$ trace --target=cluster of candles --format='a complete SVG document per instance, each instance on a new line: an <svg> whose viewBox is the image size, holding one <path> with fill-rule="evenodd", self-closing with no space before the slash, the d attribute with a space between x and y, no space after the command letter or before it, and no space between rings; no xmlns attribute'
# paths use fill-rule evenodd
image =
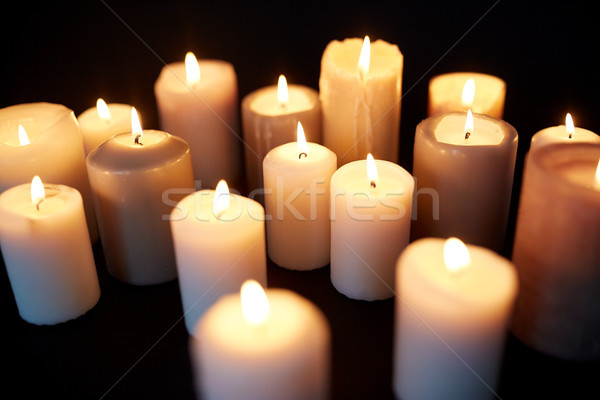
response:
<svg viewBox="0 0 600 400"><path fill-rule="evenodd" d="M189 52L184 61L164 66L154 86L162 130L143 130L134 106L102 102L77 117L65 106L46 103L19 104L0 110L0 245L21 318L33 324L56 324L78 317L94 307L101 295L91 245L100 239L110 275L133 285L152 285L178 279L199 392L211 398L324 398L329 394L330 332L326 318L314 304L289 290L267 288L267 257L280 267L306 271L330 265L332 286L349 298L363 300L396 299L393 392L401 398L488 397L495 386L507 327L532 348L567 359L600 358L600 312L593 306L600 288L598 240L600 236L600 136L574 125L568 114L566 124L535 133L525 165L512 262L497 254L504 246L518 141L516 129L502 120L506 87L501 78L479 73L450 73L430 80L428 115L415 129L413 174L398 165L399 130L403 57L396 45L364 38L330 42L323 54L318 92L303 85L288 85L282 75L278 84L253 91L241 101L243 139L238 135L237 84L234 66L219 60L198 60ZM243 181L247 196L229 191ZM430 379L419 379L425 370Z"/></svg>

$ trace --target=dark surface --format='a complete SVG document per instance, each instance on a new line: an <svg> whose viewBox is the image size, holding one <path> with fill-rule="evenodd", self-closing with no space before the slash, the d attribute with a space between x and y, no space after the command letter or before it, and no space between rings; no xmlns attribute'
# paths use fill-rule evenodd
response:
<svg viewBox="0 0 600 400"><path fill-rule="evenodd" d="M0 26L2 49L0 107L40 100L67 105L77 114L94 105L97 98L136 105L147 129L159 127L152 86L164 62L180 61L190 49L200 58L221 58L233 63L239 76L240 99L250 91L276 82L278 74L284 73L289 81L317 88L321 53L330 40L368 35L397 44L405 57L403 83L400 164L411 171L412 138L416 124L426 117L427 83L432 76L446 72L470 70L498 75L508 83L505 118L520 134L514 193L505 256L510 254L522 164L532 134L545 127L563 123L566 112L573 113L575 124L600 133L598 31L596 14L580 3L546 3L521 5L506 0L452 4L444 1L400 2L260 3L201 2L197 1L143 2L89 1L72 4L20 3L6 13ZM150 287L135 287L117 282L107 274L99 245L95 249L102 292L99 304L82 318L52 327L36 327L23 322L18 315L4 267L0 269L0 315L4 330L1 353L3 366L2 392L20 394L9 398L30 398L38 394L56 398L98 399L143 398L193 398L187 334L184 326L177 282ZM290 288L309 298L324 311L333 329L333 398L391 398L393 300L372 303L348 300L331 286L328 268L310 272L292 272L269 265L269 286ZM543 398L563 395L573 398L599 398L599 365L566 362L543 356L509 336L498 394L501 398Z"/></svg>

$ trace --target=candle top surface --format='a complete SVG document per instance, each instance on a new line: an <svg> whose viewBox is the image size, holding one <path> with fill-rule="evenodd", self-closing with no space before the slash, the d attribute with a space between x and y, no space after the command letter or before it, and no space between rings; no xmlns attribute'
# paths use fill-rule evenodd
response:
<svg viewBox="0 0 600 400"><path fill-rule="evenodd" d="M225 61L204 59L205 60L198 60L200 71L200 79L196 82L187 84L186 77L185 61L175 62L167 65L163 67L155 84L156 88L162 87L171 92L183 94L196 94L200 100L202 91L211 89L218 90L222 85L229 86L229 80L231 76L235 76L235 71L232 64Z"/></svg>
<svg viewBox="0 0 600 400"><path fill-rule="evenodd" d="M462 105L462 94L465 84L468 79L473 79L475 86L474 96L471 108L474 113L482 113L486 110L490 109L500 98L504 98L506 87L505 81L496 76L481 73L471 72L455 72L440 75L433 77L429 83L429 96L435 96L435 102L443 104L452 104L455 111L466 109Z"/></svg>
<svg viewBox="0 0 600 400"><path fill-rule="evenodd" d="M259 89L249 95L247 101L251 110L259 114L271 116L285 115L309 110L315 107L318 100L318 93L313 89L305 86L289 84L288 87L288 93L289 97L288 102L284 105L279 102L277 95L277 85L270 86Z"/></svg>
<svg viewBox="0 0 600 400"><path fill-rule="evenodd" d="M96 106L89 108L77 117L82 131L101 131L113 128L114 127L125 127L122 131L117 133L125 133L131 130L131 105L116 103L109 103L107 106L111 116L107 119L103 119L99 116Z"/></svg>
<svg viewBox="0 0 600 400"><path fill-rule="evenodd" d="M405 194L414 187L414 177L399 165L389 161L383 160L375 160L378 177L374 189L371 185L371 181L368 176L367 171L367 160L358 160L346 164L341 167L333 174L331 187L333 191L337 192L341 191L356 194L363 193L367 197L389 196L395 194L401 195Z"/></svg>
<svg viewBox="0 0 600 400"><path fill-rule="evenodd" d="M469 137L465 138L466 133L465 128L466 114L452 114L443 116L435 128L434 132L436 139L440 142L457 145L466 146L473 146L496 145L501 143L504 139L504 134L501 126L490 119L481 118L477 115L473 115L473 127L472 132L469 132Z"/></svg>
<svg viewBox="0 0 600 400"><path fill-rule="evenodd" d="M44 183L45 197L36 204L32 201L31 194L31 183L26 183L11 188L0 194L0 208L7 210L15 216L26 217L30 219L43 219L50 216L58 215L72 208L72 205L76 204L78 198L79 200L78 204L82 204L81 195L76 189L65 185L53 184Z"/></svg>
<svg viewBox="0 0 600 400"><path fill-rule="evenodd" d="M541 130L532 136L530 148L553 143L568 143L583 142L600 143L600 135L586 129L578 127L574 127L574 131L570 139L565 125L557 125L559 126L549 127Z"/></svg>
<svg viewBox="0 0 600 400"><path fill-rule="evenodd" d="M359 76L358 67L358 62L361 52L364 40L361 38L348 38L341 41L335 40L330 42L325 49L323 56L323 63L330 61L340 70L353 75ZM367 78L381 76L396 72L402 68L403 56L397 45L391 44L383 40L379 39L371 43L370 50L370 63Z"/></svg>
<svg viewBox="0 0 600 400"><path fill-rule="evenodd" d="M308 150L306 155L299 153L297 142L290 142L276 147L268 152L263 161L264 166L275 170L283 174L296 173L301 175L305 173L306 169L315 168L321 168L328 170L331 162L336 166L336 155L326 147L316 143L308 142L307 144Z"/></svg>

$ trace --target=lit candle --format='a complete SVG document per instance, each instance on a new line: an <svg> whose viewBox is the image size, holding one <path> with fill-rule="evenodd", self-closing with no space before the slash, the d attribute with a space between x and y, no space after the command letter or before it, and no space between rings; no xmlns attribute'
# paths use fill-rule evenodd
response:
<svg viewBox="0 0 600 400"><path fill-rule="evenodd" d="M464 244L456 238L447 239L427 238L412 242L398 259L397 268L395 315L393 388L396 396L405 400L452 399L481 399L493 397L498 380L509 320L517 291L517 279L514 267L509 261L486 248Z"/></svg>
<svg viewBox="0 0 600 400"><path fill-rule="evenodd" d="M222 179L214 190L203 190L190 194L180 201L173 210L170 218L174 242L181 298L184 311L185 323L189 333L193 334L194 326L207 309L223 295L237 292L241 284L248 279L255 279L266 287L266 261L264 215L264 208L256 201L229 192L226 182Z"/></svg>
<svg viewBox="0 0 600 400"><path fill-rule="evenodd" d="M511 195L518 139L517 131L507 122L486 115L472 114L468 113L449 113L428 118L417 125L414 145L413 172L417 184L415 219L412 225L414 239L424 237L445 237L456 236L465 242L484 246L500 252L504 245Z"/></svg>
<svg viewBox="0 0 600 400"><path fill-rule="evenodd" d="M567 112L565 119L565 125L561 125L547 128L539 131L532 136L530 147L530 150L542 146L555 143L568 143L581 142L600 143L600 136L593 132L579 127L575 127L571 114Z"/></svg>
<svg viewBox="0 0 600 400"><path fill-rule="evenodd" d="M321 121L320 103L317 91L308 87L294 84L288 85L285 77L281 74L278 84L261 88L245 96L241 104L244 139L245 143L246 175L247 188L249 192L263 186L263 178L262 163L265 156L270 150L278 146L295 140L296 125L299 121L303 125L309 142L320 143Z"/></svg>
<svg viewBox="0 0 600 400"><path fill-rule="evenodd" d="M2 254L18 309L22 318L29 323L40 325L52 325L67 321L80 316L95 306L99 299L100 290L92 248L85 219L82 197L76 189L64 185L44 184L37 175L31 183L19 185L9 189L0 194L0 243L2 247Z"/></svg>
<svg viewBox="0 0 600 400"><path fill-rule="evenodd" d="M137 285L148 285L166 282L176 278L176 268L170 227L168 217L173 207L183 196L195 190L189 147L185 141L162 131L141 129L136 110L131 108L131 132L114 136L89 153L87 160L88 171L97 211L102 245L108 270L118 280Z"/></svg>
<svg viewBox="0 0 600 400"><path fill-rule="evenodd" d="M397 46L379 39L371 44L367 35L364 40L356 38L346 39L342 42L335 40L329 43L322 56L319 84L323 124L323 144L337 154L339 166L351 161L364 159L369 152L379 159L397 162L399 149L399 129L403 58Z"/></svg>
<svg viewBox="0 0 600 400"><path fill-rule="evenodd" d="M131 126L131 105L115 103L106 104L104 100L100 98L97 101L96 107L90 108L77 117L81 131L86 155L92 150L111 137L117 134L130 132Z"/></svg>
<svg viewBox="0 0 600 400"><path fill-rule="evenodd" d="M215 187L221 177L234 185L238 185L242 155L241 151L242 141L239 131L237 78L233 65L222 60L197 60L193 53L187 52L184 62L176 62L164 66L154 86L154 90L160 118L161 129L185 140L190 146L194 175L199 187Z"/></svg>
<svg viewBox="0 0 600 400"><path fill-rule="evenodd" d="M247 281L242 285L241 293L224 296L207 311L195 328L195 335L191 339L190 351L195 373L194 377L198 398L209 399L238 399L259 400L282 399L327 399L330 395L330 328L325 316L314 304L296 293L282 289L269 289L265 292L257 281Z"/></svg>
<svg viewBox="0 0 600 400"><path fill-rule="evenodd" d="M429 83L428 108L428 116L432 116L450 112L466 111L470 108L475 113L488 115L499 119L503 117L506 89L506 83L498 77L482 73L466 72L456 72L434 76Z"/></svg>
<svg viewBox="0 0 600 400"><path fill-rule="evenodd" d="M409 241L412 199L414 186L413 177L399 165L383 160L374 160L369 153L367 160L354 161L339 168L331 178L331 280L335 288L341 293L353 299L370 300L378 300L393 297L393 291L396 260Z"/></svg>
<svg viewBox="0 0 600 400"><path fill-rule="evenodd" d="M47 103L27 103L8 107L0 110L0 192L17 185L30 182L32 176L39 175L45 181L73 187L79 191L83 199L89 235L93 243L98 239L98 231L90 187L86 171L85 156L79 127L73 111L62 105Z"/></svg>
<svg viewBox="0 0 600 400"><path fill-rule="evenodd" d="M513 333L527 345L541 352L565 359L578 360L600 360L600 307L593 306L600 292L600 272L598 268L600 257L600 178L599 166L600 143L562 143L537 147L526 155L512 258L517 269L521 288L517 301L512 327Z"/></svg>
<svg viewBox="0 0 600 400"><path fill-rule="evenodd" d="M268 254L270 259L278 265L289 269L302 270L311 270L329 264L330 252L329 192L331 176L337 168L335 153L316 143L307 143L302 124L298 121L297 130L297 141L281 145L268 152L263 162L264 174L265 202L266 213L269 217L266 222Z"/></svg>

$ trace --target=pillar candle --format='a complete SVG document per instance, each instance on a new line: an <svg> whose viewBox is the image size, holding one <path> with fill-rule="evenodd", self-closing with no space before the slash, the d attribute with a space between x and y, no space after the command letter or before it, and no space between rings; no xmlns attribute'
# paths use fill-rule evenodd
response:
<svg viewBox="0 0 600 400"><path fill-rule="evenodd" d="M246 282L242 288L241 293L224 296L208 310L197 325L190 346L198 399L236 399L241 398L249 400L297 399L329 399L330 373L330 327L323 313L307 299L291 291L282 289L267 289L265 294L256 282Z"/></svg>
<svg viewBox="0 0 600 400"><path fill-rule="evenodd" d="M202 190L186 196L173 210L170 218L178 270L180 290L184 312L186 328L193 335L195 324L208 308L223 295L236 292L245 280L254 279L266 287L266 261L264 215L264 208L258 202L236 194L230 194L224 180L213 190Z"/></svg>
<svg viewBox="0 0 600 400"><path fill-rule="evenodd" d="M471 72L457 72L439 75L432 78L429 83L428 106L428 116L432 116L450 112L462 111L466 112L470 108L474 113L485 114L500 119L503 117L506 89L506 83L501 79L495 76L487 74ZM469 101L463 98L463 94L466 82L471 79L473 81L474 87L473 97Z"/></svg>
<svg viewBox="0 0 600 400"><path fill-rule="evenodd" d="M219 179L223 178L235 186L239 185L242 154L242 138L239 134L238 99L237 77L233 65L221 60L198 60L189 52L185 62L174 62L163 67L154 87L159 114L161 129L181 138L190 144L194 175L197 187L210 188L215 187Z"/></svg>
<svg viewBox="0 0 600 400"><path fill-rule="evenodd" d="M369 155L367 160L354 161L339 168L331 177L331 281L338 291L350 298L364 300L379 300L393 297L393 292L396 260L409 241L412 202L414 183L412 176L399 165L383 160L375 160Z"/></svg>
<svg viewBox="0 0 600 400"><path fill-rule="evenodd" d="M430 236L437 237L456 236L468 243L484 246L500 252L504 245L511 195L518 139L517 131L505 121L479 114L472 114L472 127L464 128L468 113L448 113L424 119L416 128L413 162L413 174L417 184L415 219L413 223L413 239Z"/></svg>
<svg viewBox="0 0 600 400"><path fill-rule="evenodd" d="M538 351L560 358L574 360L600 360L600 309L597 305L600 291L600 246L600 172L598 168L600 157L600 143L560 143L540 147L530 151L526 157L512 258L517 270L521 287L517 301L511 330L522 342Z"/></svg>
<svg viewBox="0 0 600 400"><path fill-rule="evenodd" d="M312 270L329 264L330 252L329 192L331 176L337 168L336 156L332 151L316 143L306 142L302 125L298 121L298 140L278 146L267 153L263 163L264 173L265 203L266 212L269 217L266 222L268 255L273 262L282 267L297 270Z"/></svg>
<svg viewBox="0 0 600 400"><path fill-rule="evenodd" d="M376 158L398 163L399 141L399 124L400 118L403 57L397 46L378 39L371 46L367 36L364 41L357 38L351 38L340 41L334 40L328 44L322 56L319 84L322 112L323 144L336 153L340 166L351 161L363 160L369 152Z"/></svg>
<svg viewBox="0 0 600 400"><path fill-rule="evenodd" d="M106 104L103 99L98 99L96 107L90 108L86 110L77 117L81 131L86 155L92 150L111 137L117 134L130 132L131 128L131 105L115 103Z"/></svg>
<svg viewBox="0 0 600 400"><path fill-rule="evenodd" d="M571 114L567 113L565 120L565 125L561 125L547 128L539 131L532 136L530 146L530 150L542 146L554 143L566 143L585 142L600 143L600 136L593 132L579 127L575 127L573 121Z"/></svg>
<svg viewBox="0 0 600 400"><path fill-rule="evenodd" d="M488 249L470 245L466 246L456 238L449 240L434 238L424 238L411 243L398 259L396 285L393 388L395 395L403 400L456 399L485 399L494 397L499 375L509 321L517 291L517 278L512 263Z"/></svg>
<svg viewBox="0 0 600 400"><path fill-rule="evenodd" d="M64 185L52 184L45 184L37 177L33 183L22 184L11 188L0 194L0 242L2 249L2 254L20 316L29 323L40 325L51 325L61 323L79 317L95 306L99 299L100 291L92 249L85 218L82 197L76 189Z"/></svg>
<svg viewBox="0 0 600 400"><path fill-rule="evenodd" d="M177 278L171 231L168 217L174 205L185 195L194 191L194 183L189 146L184 140L159 130L142 130L137 124L132 132L114 136L89 153L87 160L88 170L99 221L100 235L108 269L112 276L124 282L137 285L148 285L166 282ZM133 124L139 123L136 117L132 117Z"/></svg>
<svg viewBox="0 0 600 400"><path fill-rule="evenodd" d="M89 181L87 176L84 150L79 127L73 111L62 105L49 103L28 103L7 107L0 110L0 192L16 185L29 182L34 175L39 175L43 181L66 185L77 189L82 195L90 239L94 242L98 239L98 230ZM27 135L27 144L20 145L18 134L20 124Z"/></svg>
<svg viewBox="0 0 600 400"><path fill-rule="evenodd" d="M295 141L296 127L299 121L304 127L308 142L320 143L321 121L320 103L317 91L306 86L293 84L289 85L282 74L277 85L267 86L252 92L243 98L241 106L244 138L245 144L246 182L248 192L263 187L262 163L265 156L271 149L286 143Z"/></svg>

